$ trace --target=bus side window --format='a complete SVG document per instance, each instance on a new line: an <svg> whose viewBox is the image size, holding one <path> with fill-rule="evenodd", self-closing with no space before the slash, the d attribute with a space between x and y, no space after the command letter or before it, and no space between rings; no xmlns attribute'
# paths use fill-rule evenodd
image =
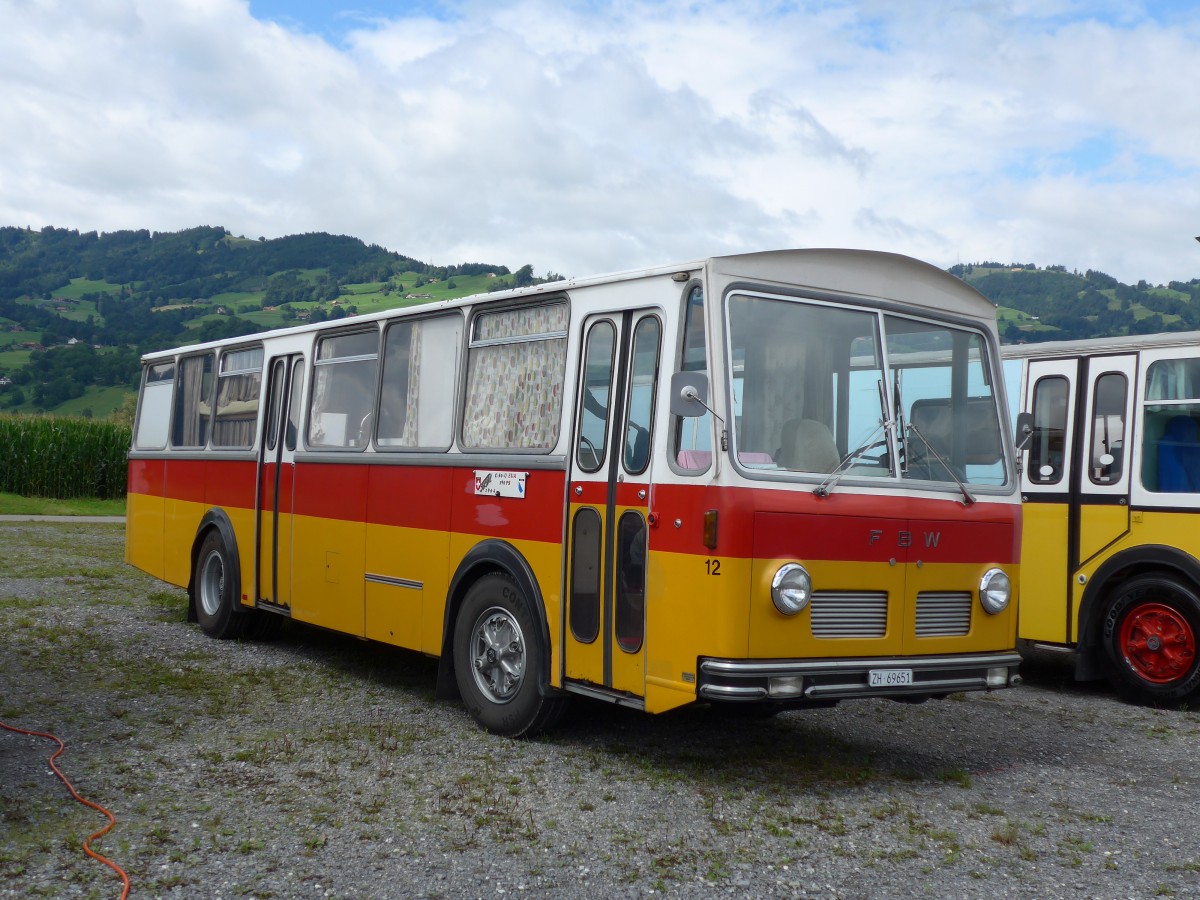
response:
<svg viewBox="0 0 1200 900"><path fill-rule="evenodd" d="M321 338L318 344L307 439L310 446L333 448L361 448L365 446L371 433L378 362L378 331L334 335Z"/></svg>
<svg viewBox="0 0 1200 900"><path fill-rule="evenodd" d="M171 414L175 367L173 361L151 365L147 370L141 398L139 403L135 445L136 449L161 449L165 447Z"/></svg>
<svg viewBox="0 0 1200 900"><path fill-rule="evenodd" d="M216 392L216 406L212 437L214 447L248 449L254 445L257 427L264 352L262 347L226 351L222 354Z"/></svg>
<svg viewBox="0 0 1200 900"><path fill-rule="evenodd" d="M462 446L472 449L551 450L558 442L570 311L565 301L530 307L523 307L479 314L474 320L472 341L468 353L468 375L462 427Z"/></svg>
<svg viewBox="0 0 1200 900"><path fill-rule="evenodd" d="M1119 480L1124 469L1125 440L1124 440L1127 381L1123 374L1110 372L1101 375L1095 381L1092 407L1093 411L1089 476L1093 483L1101 485L1111 484Z"/></svg>
<svg viewBox="0 0 1200 900"><path fill-rule="evenodd" d="M1032 407L1033 425L1033 435L1029 450L1029 460L1028 471L1030 480L1039 483L1050 484L1059 482L1063 476L1065 441L1068 400L1068 380L1061 376L1047 376L1038 380L1034 386Z"/></svg>
<svg viewBox="0 0 1200 900"><path fill-rule="evenodd" d="M1147 368L1144 425L1142 435L1142 483L1151 491L1169 493L1200 493L1200 358L1174 358L1155 361Z"/></svg>
<svg viewBox="0 0 1200 900"><path fill-rule="evenodd" d="M581 388L582 396L576 453L577 465L585 472L600 471L606 454L609 407L615 350L615 329L609 320L599 320L588 331Z"/></svg>
<svg viewBox="0 0 1200 900"><path fill-rule="evenodd" d="M175 399L171 441L172 447L200 448L207 445L212 403L213 358L211 353L200 356L186 357L180 361L178 369L178 381Z"/></svg>
<svg viewBox="0 0 1200 900"><path fill-rule="evenodd" d="M639 321L635 327L632 354L633 358L626 410L625 446L623 462L626 472L636 475L645 471L649 464L650 447L658 369L660 327L657 318L648 315Z"/></svg>
<svg viewBox="0 0 1200 900"><path fill-rule="evenodd" d="M674 416L672 431L673 444L672 453L676 465L681 469L696 472L707 470L711 464L712 452L710 439L712 426L710 413L706 412L699 417L689 418ZM705 339L704 302L702 287L693 287L687 298L683 327L682 356L680 362L680 370L708 373Z"/></svg>

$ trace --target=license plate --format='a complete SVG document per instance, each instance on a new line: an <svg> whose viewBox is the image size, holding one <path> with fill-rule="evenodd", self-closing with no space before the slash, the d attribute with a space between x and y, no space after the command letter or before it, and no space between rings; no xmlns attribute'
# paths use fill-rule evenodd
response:
<svg viewBox="0 0 1200 900"><path fill-rule="evenodd" d="M869 686L874 687L902 686L913 684L912 669L875 669L869 671Z"/></svg>

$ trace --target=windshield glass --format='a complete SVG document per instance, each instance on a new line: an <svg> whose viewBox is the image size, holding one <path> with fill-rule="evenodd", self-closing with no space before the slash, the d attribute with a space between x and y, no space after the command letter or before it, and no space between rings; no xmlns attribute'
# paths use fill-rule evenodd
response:
<svg viewBox="0 0 1200 900"><path fill-rule="evenodd" d="M1005 469L997 403L983 334L962 328L814 302L738 294L728 301L735 446L739 463L747 469L826 476L836 473L836 479L885 478L984 485L1004 485Z"/></svg>

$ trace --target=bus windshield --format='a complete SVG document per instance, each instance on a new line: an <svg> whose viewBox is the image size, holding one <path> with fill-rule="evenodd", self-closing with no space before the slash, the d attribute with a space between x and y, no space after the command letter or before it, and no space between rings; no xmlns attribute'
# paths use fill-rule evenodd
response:
<svg viewBox="0 0 1200 900"><path fill-rule="evenodd" d="M835 472L845 478L894 479L986 485L1005 485L1006 473L997 399L983 334L964 328L867 310L779 298L735 294L728 303L735 446L739 463L752 472L788 472L825 476Z"/></svg>

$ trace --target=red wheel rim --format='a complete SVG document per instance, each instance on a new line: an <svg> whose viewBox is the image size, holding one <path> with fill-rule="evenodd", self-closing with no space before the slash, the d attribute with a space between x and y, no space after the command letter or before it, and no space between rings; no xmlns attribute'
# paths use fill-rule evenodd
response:
<svg viewBox="0 0 1200 900"><path fill-rule="evenodd" d="M1171 606L1158 603L1145 603L1133 608L1122 622L1119 637L1121 650L1127 663L1140 678L1156 684L1167 684L1185 677L1192 667L1196 654L1196 636L1187 619Z"/></svg>

